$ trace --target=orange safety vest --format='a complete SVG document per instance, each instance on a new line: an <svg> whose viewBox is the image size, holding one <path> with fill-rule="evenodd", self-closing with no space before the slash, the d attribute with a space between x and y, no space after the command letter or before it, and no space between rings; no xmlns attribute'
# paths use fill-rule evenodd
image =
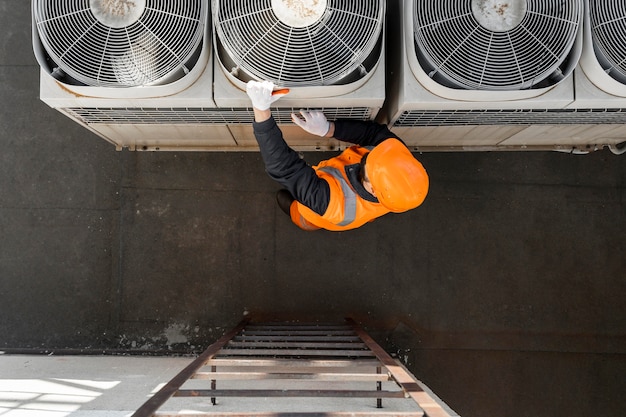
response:
<svg viewBox="0 0 626 417"><path fill-rule="evenodd" d="M345 172L345 166L358 163L371 149L353 145L336 157L321 162L313 168L319 177L327 182L330 188L330 201L325 213L321 216L295 200L290 207L290 215L293 222L303 230L315 230L321 228L333 231L341 231L355 229L391 211L381 204L368 201L358 196L349 181Z"/></svg>

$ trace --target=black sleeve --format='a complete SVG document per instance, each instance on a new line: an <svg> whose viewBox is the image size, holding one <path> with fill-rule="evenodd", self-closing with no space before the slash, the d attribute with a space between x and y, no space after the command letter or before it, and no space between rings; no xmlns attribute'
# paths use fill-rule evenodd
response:
<svg viewBox="0 0 626 417"><path fill-rule="evenodd" d="M339 140L356 144L362 146L374 146L386 139L391 138L399 138L389 130L388 126L371 121L345 120L346 119L334 120L335 128L334 137Z"/></svg>
<svg viewBox="0 0 626 417"><path fill-rule="evenodd" d="M254 121L253 126L255 137L259 145L261 153L268 175L288 190L294 197L298 201L320 215L324 214L328 206L330 198L330 187L326 181L318 177L314 169L310 166L293 150L285 142L281 131L272 117L268 120L258 123Z"/></svg>

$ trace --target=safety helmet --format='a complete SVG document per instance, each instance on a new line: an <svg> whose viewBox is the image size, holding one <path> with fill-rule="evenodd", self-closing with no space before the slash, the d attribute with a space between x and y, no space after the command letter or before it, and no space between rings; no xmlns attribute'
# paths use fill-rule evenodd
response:
<svg viewBox="0 0 626 417"><path fill-rule="evenodd" d="M419 206L424 200L428 191L429 183L428 175L420 162L416 160L408 149L399 139L389 138L377 145L367 156L365 167L367 176L375 194L380 203L393 212L403 212Z"/></svg>

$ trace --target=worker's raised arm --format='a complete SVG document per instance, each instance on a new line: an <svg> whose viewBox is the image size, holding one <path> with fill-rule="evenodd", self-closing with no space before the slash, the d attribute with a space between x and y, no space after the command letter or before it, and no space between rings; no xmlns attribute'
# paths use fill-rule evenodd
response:
<svg viewBox="0 0 626 417"><path fill-rule="evenodd" d="M300 110L301 118L295 114L291 115L293 121L304 130L317 136L334 137L339 140L356 144L362 146L374 146L386 139L391 138L399 138L388 129L386 125L380 124L370 121L342 120L337 120L333 122L329 122L321 111L308 111Z"/></svg>
<svg viewBox="0 0 626 417"><path fill-rule="evenodd" d="M334 137L339 140L356 144L362 146L375 146L386 139L391 138L395 138L401 140L395 134L390 131L386 125L377 123L372 121L347 120L343 119L334 121Z"/></svg>
<svg viewBox="0 0 626 417"><path fill-rule="evenodd" d="M294 198L321 215L326 211L330 197L330 190L327 182L318 177L314 170L293 150L288 146L269 109L271 104L287 93L272 94L274 86L271 82L260 82L250 81L247 86L247 92L252 102L255 118L253 129L268 175L288 190Z"/></svg>

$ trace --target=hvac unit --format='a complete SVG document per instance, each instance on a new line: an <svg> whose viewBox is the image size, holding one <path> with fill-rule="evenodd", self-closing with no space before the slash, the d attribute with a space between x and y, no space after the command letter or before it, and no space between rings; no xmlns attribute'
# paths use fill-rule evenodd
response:
<svg viewBox="0 0 626 417"><path fill-rule="evenodd" d="M214 98L218 108L231 109L233 117L230 129L240 145L256 145L251 126L253 118L249 99L245 93L246 83L250 80L270 80L280 87L290 89L290 93L276 102L272 110L274 117L281 126L287 140L294 148L303 150L333 149L340 145L336 142L309 135L291 123L290 113L303 109L321 109L329 119L346 118L365 120L374 119L385 101L384 32L385 0L361 0L357 1L335 0L212 0L215 54L214 67Z"/></svg>
<svg viewBox="0 0 626 417"><path fill-rule="evenodd" d="M389 34L390 44L398 46L392 51L391 60L397 72L391 79L384 113L393 131L416 149L437 148L452 148L483 149L512 147L559 146L559 141L545 126L560 123L564 117L573 117L566 109L574 100L574 86L573 73L582 52L582 24L584 12L583 0L459 0L440 2L425 0L396 0L388 12L397 16L398 30Z"/></svg>
<svg viewBox="0 0 626 417"><path fill-rule="evenodd" d="M626 145L626 76L626 0L587 0L586 7L584 38L584 45L579 67L575 71L576 100L570 107L576 110L580 115L585 115L594 123L593 132L595 143L608 145L614 153L625 153Z"/></svg>
<svg viewBox="0 0 626 417"><path fill-rule="evenodd" d="M213 71L209 5L207 0L32 0L34 51L40 65L40 99L114 144L119 149L199 149L237 146L212 98Z"/></svg>

